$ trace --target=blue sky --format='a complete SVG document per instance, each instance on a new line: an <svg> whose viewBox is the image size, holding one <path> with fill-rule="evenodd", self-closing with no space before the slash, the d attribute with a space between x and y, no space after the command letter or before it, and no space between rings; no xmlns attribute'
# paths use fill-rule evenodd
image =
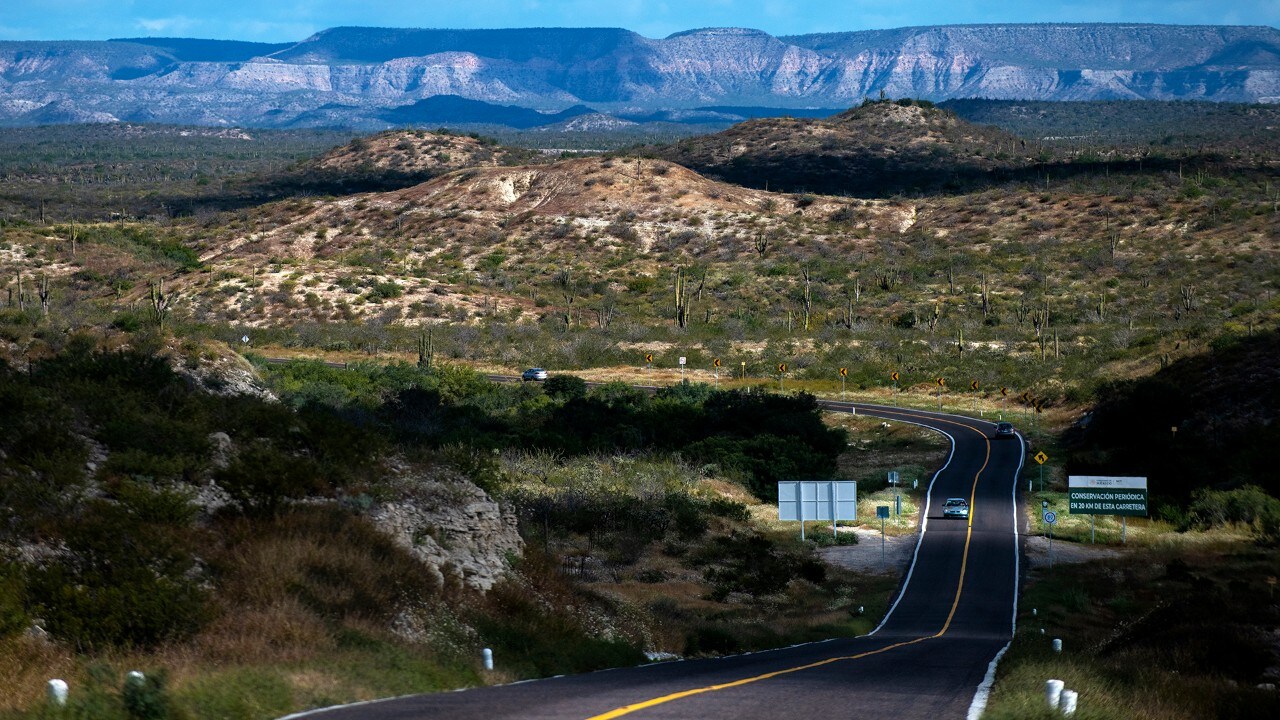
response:
<svg viewBox="0 0 1280 720"><path fill-rule="evenodd" d="M555 26L578 27L624 27L653 38L696 27L730 26L758 28L776 35L958 23L1049 22L1148 22L1178 24L1240 24L1280 26L1280 0L1044 0L1034 3L1005 0L417 0L221 0L194 2L175 0L4 0L0 15L0 39L19 40L104 39L114 37L173 36L282 42L303 39L318 30L341 25L460 28Z"/></svg>

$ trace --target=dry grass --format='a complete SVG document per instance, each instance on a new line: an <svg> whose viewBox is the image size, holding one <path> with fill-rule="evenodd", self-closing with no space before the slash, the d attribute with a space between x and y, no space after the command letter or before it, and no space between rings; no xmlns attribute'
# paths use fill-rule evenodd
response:
<svg viewBox="0 0 1280 720"><path fill-rule="evenodd" d="M0 711L19 710L28 707L44 697L44 684L49 679L58 677L73 681L80 676L79 662L72 652L52 643L23 636L0 640L0 677L5 678L0 684Z"/></svg>

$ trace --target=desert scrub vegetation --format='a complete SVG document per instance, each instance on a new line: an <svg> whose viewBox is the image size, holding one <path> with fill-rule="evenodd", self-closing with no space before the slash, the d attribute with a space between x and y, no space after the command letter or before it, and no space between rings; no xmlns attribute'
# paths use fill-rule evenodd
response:
<svg viewBox="0 0 1280 720"><path fill-rule="evenodd" d="M1044 705L1044 682L1055 677L1080 694L1078 716L1090 718L1266 718L1280 712L1280 700L1274 690L1259 685L1276 682L1273 651L1267 637L1277 621L1272 584L1280 568L1272 549L1229 542L1175 550L1145 549L1127 557L1038 570L1029 581L1019 606L1018 631L998 669L995 689L984 718L1059 718ZM1063 653L1055 654L1049 644L1054 637L1063 639Z"/></svg>
<svg viewBox="0 0 1280 720"><path fill-rule="evenodd" d="M72 715L130 717L121 681L125 669L143 668L172 717L262 717L327 703L476 684L479 647L493 647L504 659L504 678L582 671L642 661L647 648L697 654L740 650L869 629L848 608L884 606L890 586L825 570L807 547L752 523L744 483L764 495L780 476L832 474L844 433L824 427L811 397L782 397L685 385L648 395L618 383L588 390L576 377L540 385L498 385L461 366L363 363L340 369L305 361L261 366L274 394L211 394L176 367L190 369L184 359L158 354L164 339L149 333L134 338L134 348L105 349L106 338L84 333L20 371L0 363L0 413L7 430L0 439L0 544L5 560L0 577L0 667L22 684L0 695L2 711L28 718L43 686L30 667L67 677L77 689ZM427 571L421 560L374 528L365 510L402 492L391 463L445 479L470 479L514 510L530 550L487 595ZM674 605L660 597L669 579L682 587ZM35 623L48 640L24 632Z"/></svg>

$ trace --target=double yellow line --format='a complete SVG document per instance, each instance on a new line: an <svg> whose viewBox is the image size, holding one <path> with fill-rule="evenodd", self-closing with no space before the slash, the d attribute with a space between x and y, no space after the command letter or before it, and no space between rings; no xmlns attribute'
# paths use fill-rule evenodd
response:
<svg viewBox="0 0 1280 720"><path fill-rule="evenodd" d="M894 415L924 419L958 426L979 434L986 444L986 454L982 465L974 476L970 497L970 509L959 580L954 600L944 624L937 633L891 644L881 648L853 655L833 657L807 664L775 671L734 681L691 689L654 698L625 706L591 717L586 720L609 720L627 715L644 709L698 695L741 686L819 667L838 662L855 660L883 653L898 648L940 637L947 632L959 605L963 589L972 534L974 505L976 498L976 488L979 480L989 463L991 455L990 439L974 427L961 423L937 417L918 415L902 411L886 410Z"/></svg>

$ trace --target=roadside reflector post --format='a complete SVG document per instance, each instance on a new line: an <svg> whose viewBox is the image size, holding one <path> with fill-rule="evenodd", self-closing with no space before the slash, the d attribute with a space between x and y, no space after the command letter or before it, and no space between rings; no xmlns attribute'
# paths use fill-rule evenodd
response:
<svg viewBox="0 0 1280 720"><path fill-rule="evenodd" d="M1045 695L1046 701L1049 707L1054 710L1058 709L1062 692L1064 688L1064 681L1056 679L1051 679L1046 682L1045 689Z"/></svg>
<svg viewBox="0 0 1280 720"><path fill-rule="evenodd" d="M882 565L885 565L885 522L888 518L890 513L890 507L887 505L879 505L877 508L877 517L881 520L882 528Z"/></svg>
<svg viewBox="0 0 1280 720"><path fill-rule="evenodd" d="M59 706L66 706L68 697L68 686L66 682L60 679L50 679L47 684L47 693L49 701L53 704Z"/></svg>
<svg viewBox="0 0 1280 720"><path fill-rule="evenodd" d="M1059 638L1055 638L1052 642L1052 648L1054 652L1060 654L1062 651L1063 645L1063 641Z"/></svg>
<svg viewBox="0 0 1280 720"><path fill-rule="evenodd" d="M1077 707L1078 694L1076 691L1064 689L1060 694L1059 709L1064 715L1071 715L1075 714Z"/></svg>
<svg viewBox="0 0 1280 720"><path fill-rule="evenodd" d="M493 653L490 648L484 648L482 651L483 664L485 671L492 671L494 668Z"/></svg>

